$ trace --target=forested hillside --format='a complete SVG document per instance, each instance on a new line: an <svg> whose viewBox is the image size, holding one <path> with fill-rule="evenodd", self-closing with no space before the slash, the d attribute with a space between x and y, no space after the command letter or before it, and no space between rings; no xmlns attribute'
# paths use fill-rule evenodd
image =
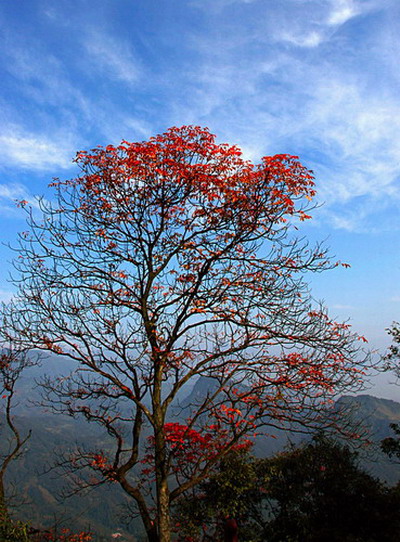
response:
<svg viewBox="0 0 400 542"><path fill-rule="evenodd" d="M78 445L90 449L106 450L112 443L111 439L96 425L67 417L44 412L38 407L29 406L21 400L15 420L24 435L32 429L32 435L26 444L23 455L11 466L7 479L10 488L15 490L18 505L14 512L15 516L39 526L50 526L57 522L67 525L73 524L78 530L90 528L97 536L96 540L109 540L111 535L118 530L124 537L119 540L140 540L141 526L140 521L135 521L129 526L123 525L123 516L130 515L123 492L115 485L102 486L85 495L76 495L63 501L60 496L67 480L62 477L59 470L48 470L61 458L62 454ZM398 482L400 475L400 467L379 451L379 441L392 434L388 424L400 421L400 403L367 395L361 395L357 397L341 397L336 406L351 406L356 421L363 421L369 429L371 442L376 444L361 448L361 463L368 471L393 485ZM273 431L273 436L260 436L255 440L253 452L260 457L267 457L281 450L290 443L295 444L308 437L283 430ZM198 399L208 391L208 380L199 380L191 392L190 397L181 401L181 406L184 410L194 398ZM23 392L28 398L28 390L32 389L35 370L30 375L26 375L22 385ZM7 438L3 438L1 446L6 447ZM38 398L38 389L34 394ZM27 502L21 504L21 499Z"/></svg>

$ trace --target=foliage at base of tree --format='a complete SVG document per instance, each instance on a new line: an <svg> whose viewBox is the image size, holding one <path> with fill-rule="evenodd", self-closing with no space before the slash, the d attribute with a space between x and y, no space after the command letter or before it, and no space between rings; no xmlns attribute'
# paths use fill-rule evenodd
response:
<svg viewBox="0 0 400 542"><path fill-rule="evenodd" d="M36 529L27 523L20 521L14 521L7 515L0 516L0 541L3 542L89 542L93 540L91 533L87 532L74 533L69 529L67 528L47 530Z"/></svg>
<svg viewBox="0 0 400 542"><path fill-rule="evenodd" d="M400 376L400 325L398 322L394 322L391 328L387 330L392 337L392 343L385 357L384 358L387 364L385 369L388 370L393 371L397 378ZM381 443L381 450L391 458L398 460L400 459L400 425L396 423L392 423L390 426L395 436L383 439Z"/></svg>
<svg viewBox="0 0 400 542"><path fill-rule="evenodd" d="M0 540L3 542L30 542L30 538L29 533L30 529L29 525L19 521L17 522L12 522L8 517L0 516Z"/></svg>
<svg viewBox="0 0 400 542"><path fill-rule="evenodd" d="M400 459L400 428L399 424L393 423L389 425L396 436L397 437L388 437L382 440L381 444L381 448L383 452L387 454L390 458L394 458L398 460Z"/></svg>
<svg viewBox="0 0 400 542"><path fill-rule="evenodd" d="M366 541L397 541L400 524L400 495L396 488L390 489L359 467L356 452L351 451L349 447L319 436L309 443L295 450L281 454L269 462L268 498L276 501L274 516L269 525L268 539L272 542L285 540L318 542L323 540L353 542L359 540Z"/></svg>
<svg viewBox="0 0 400 542"><path fill-rule="evenodd" d="M176 519L181 541L200 542L222 539L222 528L226 517L234 517L239 525L239 539L243 542L323 542L328 541L333 542L397 542L400 525L400 492L398 487L389 488L359 467L356 453L349 448L322 435L299 447L279 454L269 459L257 459L245 453L232 454L221 461L218 471L197 489L191 497L181 501L176 508Z"/></svg>
<svg viewBox="0 0 400 542"><path fill-rule="evenodd" d="M175 509L175 530L180 541L223 540L223 528L226 518L235 518L240 525L240 539L246 542L260 540L256 533L260 533L260 520L264 514L259 514L262 506L262 496L259 485L263 462L255 459L246 451L238 451L225 456L219 465L218 471L214 474L189 496L181 499Z"/></svg>

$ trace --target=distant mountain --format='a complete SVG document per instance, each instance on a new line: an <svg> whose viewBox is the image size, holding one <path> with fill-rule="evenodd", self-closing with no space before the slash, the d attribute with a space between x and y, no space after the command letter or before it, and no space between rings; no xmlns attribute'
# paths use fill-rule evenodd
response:
<svg viewBox="0 0 400 542"><path fill-rule="evenodd" d="M50 354L39 354L41 358L40 364L25 369L22 373L17 383L15 396L17 405L14 408L14 412L23 415L34 416L38 414L38 410L32 407L32 402L39 401L41 397L41 390L38 381L45 375L54 378L68 375L76 369L77 363L67 357Z"/></svg>
<svg viewBox="0 0 400 542"><path fill-rule="evenodd" d="M208 395L212 394L216 390L218 386L215 380L209 377L201 376L196 381L192 387L187 390L183 389L181 390L180 397L178 400L179 406L182 410L184 416L190 416L190 409L191 405L200 405Z"/></svg>
<svg viewBox="0 0 400 542"><path fill-rule="evenodd" d="M60 451L73 447L75 443L84 443L90 448L106 448L112 445L110 438L98 426L64 416L45 414L28 404L25 399L35 398L39 392L35 387L35 379L45 372L52 375L67 374L75 368L71 360L50 359L42 368L33 368L26 372L19 384L20 405L15 413L17 424L23 435L32 428L32 436L25 448L25 454L10 469L9 480L14 482L18 494L28 498L32 503L17 508L20 519L29 520L35 525L53 525L55 516L66 521L67 525L83 529L89 526L99 535L97 541L109 540L121 523L118 517L121 507L126 500L122 490L117 486L101 487L85 496L72 498L61 504L56 498L65 481L55 477L53 472L43 474L46 465L52 464ZM379 450L379 442L384 438L391 435L390 423L400 423L400 403L367 395L361 395L356 397L344 396L337 401L336 408L346 407L351 410L356 424L364 423L369 429L370 439L374 444L361 453L361 463L367 470L392 484L397 483L400 478L400 467L387 459ZM284 429L274 432L274 437L264 435L256 439L254 451L258 456L268 456L281 450L290 443L296 444L304 439L305 435L296 435ZM197 380L186 396L180 394L180 404L176 415L183 418L189 416L190 404L199 404L215 386L214 380L202 377ZM120 531L125 536L119 540L132 542L141 540L141 524L137 522ZM1 425L0 453L7 445L7 435Z"/></svg>
<svg viewBox="0 0 400 542"><path fill-rule="evenodd" d="M365 394L356 396L343 396L337 401L337 405L343 405L350 406L354 413L355 419L366 422L371 431L371 437L375 440L380 440L386 437L390 432L389 423L400 423L400 403L395 401L376 397Z"/></svg>
<svg viewBox="0 0 400 542"><path fill-rule="evenodd" d="M85 495L72 497L63 502L59 501L59 494L66 481L54 472L47 469L60 457L61 450L66 452L77 444L87 446L93 449L107 449L111 440L95 425L63 416L49 415L44 417L37 415L15 416L15 422L24 437L31 428L32 434L25 446L23 455L10 466L6 482L19 499L21 498L27 503L23 504L18 503L16 515L19 519L31 522L34 526L49 527L60 521L63 526L72 527L77 531L91 528L98 536L95 541L109 541L121 524L118 518L123 504L128 502L120 488L115 486L103 486ZM118 540L133 542L141 539L132 536L135 531L140 532L142 528L136 524L129 529L130 535L126 527L119 530L125 536ZM0 418L2 439L0 445L0 452L6 450L9 435L4 433L4 420Z"/></svg>
<svg viewBox="0 0 400 542"><path fill-rule="evenodd" d="M391 485L397 483L400 479L400 466L380 451L379 445L382 439L393 435L390 425L392 423L400 423L400 402L375 397L367 394L356 396L343 396L335 403L334 410L338 412L346 412L346 420L356 428L365 431L370 442L370 446L363 446L359 449L361 465L374 475L386 481ZM281 450L290 445L297 445L308 437L304 434L295 433L283 425L281 429L272 429L269 434L259 436L255 441L253 451L259 457L269 456ZM187 397L182 402L182 406L186 409L182 412L190 413L190 404L200 404L205 398L208 393L212 393L216 385L212 378L200 377ZM357 441L352 442L357 448Z"/></svg>
<svg viewBox="0 0 400 542"><path fill-rule="evenodd" d="M395 401L376 397L366 394L357 396L344 396L339 399L337 403L338 407L344 406L348 407L356 424L366 427L368 431L368 435L371 445L360 451L361 464L370 472L385 481L391 485L398 483L400 479L400 464L395 461L390 459L380 451L380 442L385 438L389 436L394 436L390 426L391 423L400 423L400 403Z"/></svg>

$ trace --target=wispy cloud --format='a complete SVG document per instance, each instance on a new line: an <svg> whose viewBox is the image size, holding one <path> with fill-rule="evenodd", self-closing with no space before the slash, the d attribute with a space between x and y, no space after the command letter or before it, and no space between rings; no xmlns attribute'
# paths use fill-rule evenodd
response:
<svg viewBox="0 0 400 542"><path fill-rule="evenodd" d="M46 108L53 106L57 107L59 116L63 118L64 123L72 121L71 111L78 110L85 112L90 100L84 94L70 78L67 65L51 51L45 48L39 38L28 37L24 35L14 35L10 29L5 29L1 42L4 53L5 70L13 76L19 83L19 90L31 106L31 114L34 116L38 114L37 107Z"/></svg>
<svg viewBox="0 0 400 542"><path fill-rule="evenodd" d="M399 183L400 143L400 102L390 83L397 56L395 41L381 41L383 18L377 26L368 25L368 32L363 39L363 50L359 49L351 28L345 24L362 15L371 17L384 11L391 1L330 0L326 2L289 0L271 9L262 9L262 2L255 2L253 11L242 3L241 12L243 23L238 18L235 25L222 19L217 34L194 36L193 45L202 56L203 63L190 73L192 80L191 91L174 112L191 119L202 118L222 138L241 144L251 158L277 152L291 152L299 155L316 172L319 200L326 204L321 216L335 227L351 230L378 228L400 227L400 219L394 218L394 206L400 205ZM376 209L385 210L391 208L391 217L386 221L376 222Z"/></svg>
<svg viewBox="0 0 400 542"><path fill-rule="evenodd" d="M27 189L24 185L16 183L11 183L9 184L0 184L0 198L8 200L15 201L21 199L26 199L27 195Z"/></svg>
<svg viewBox="0 0 400 542"><path fill-rule="evenodd" d="M129 44L103 33L97 31L89 32L84 40L84 44L86 51L94 63L91 63L91 71L96 70L101 71L113 78L120 80L131 85L137 83L140 78L140 71L138 61L136 60Z"/></svg>
<svg viewBox="0 0 400 542"><path fill-rule="evenodd" d="M295 21L290 25L286 24L281 29L275 30L274 34L275 40L289 43L295 47L304 48L315 48L330 40L339 27L355 17L366 11L367 8L356 4L355 0L330 0L330 7L328 3L318 5L312 0L301 6L302 12L297 11L298 16ZM321 9L323 5L325 9Z"/></svg>
<svg viewBox="0 0 400 542"><path fill-rule="evenodd" d="M71 159L73 155L73 149L64 142L51 140L48 136L27 133L15 126L8 126L0 136L0 143L2 150L2 157L3 165L12 165L33 170L52 170L61 168L64 169L71 167Z"/></svg>
<svg viewBox="0 0 400 542"><path fill-rule="evenodd" d="M300 34L296 35L285 31L279 35L279 40L287 42L294 45L298 47L302 47L309 48L316 47L322 43L325 38L322 32L312 31L306 34Z"/></svg>
<svg viewBox="0 0 400 542"><path fill-rule="evenodd" d="M332 10L329 15L327 21L328 25L340 25L345 23L352 18L358 15L362 11L361 6L352 0L333 0L332 5Z"/></svg>
<svg viewBox="0 0 400 542"><path fill-rule="evenodd" d="M87 25L65 17L70 4L62 2L45 11L43 17L67 36L73 53L66 48L59 53L44 47L45 40L7 34L6 68L21 88L19 99L29 103L29 119L18 105L11 107L0 135L5 165L44 170L68 167L75 150L122 139L142 139L167 126L190 123L206 125L223 140L239 144L249 158L256 160L264 154L287 152L299 155L316 173L320 200L326 203L322 218L337 228L352 229L370 227L371 218L384 199L388 208L400 205L398 190L400 153L400 103L393 82L399 83L398 62L399 34L396 21L389 13L398 0L284 0L278 3L259 0L189 0L180 24L186 24L184 34L159 27L160 35L142 33L142 50L126 31L118 33L114 20L106 21L107 8L97 18L85 10ZM164 59L166 42L170 52L176 48L176 54ZM202 11L195 24L185 17L197 14Z"/></svg>
<svg viewBox="0 0 400 542"><path fill-rule="evenodd" d="M20 183L9 183L7 184L0 184L0 215L4 217L13 218L22 218L21 210L18 207L22 201L26 202L35 210L40 209L38 197L32 195L28 188L24 185Z"/></svg>

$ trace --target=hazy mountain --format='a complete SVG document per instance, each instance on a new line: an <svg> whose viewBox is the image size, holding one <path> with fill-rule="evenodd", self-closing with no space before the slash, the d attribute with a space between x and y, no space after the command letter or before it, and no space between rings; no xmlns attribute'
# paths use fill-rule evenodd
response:
<svg viewBox="0 0 400 542"><path fill-rule="evenodd" d="M93 449L107 449L111 440L95 425L79 420L74 420L65 416L44 416L27 414L23 416L15 416L15 422L23 437L30 429L32 433L25 446L23 455L11 465L7 477L8 487L27 503L21 504L17 501L17 515L20 519L28 520L35 526L52 526L56 522L61 521L63 525L79 530L90 528L99 535L98 540L110 540L111 535L122 524L118 519L120 508L126 500L120 489L115 486L103 486L85 495L72 497L61 503L59 495L66 481L58 474L48 468L60 457L62 451L66 452L78 445L85 445ZM2 440L0 446L0 451L7 449L8 435L3 432L4 424L1 423ZM125 536L122 540L130 541L139 540L131 536L123 529Z"/></svg>
<svg viewBox="0 0 400 542"><path fill-rule="evenodd" d="M33 368L27 371L19 383L20 404L16 412L15 420L23 435L32 428L32 435L25 448L25 453L10 469L8 480L14 483L18 493L29 500L30 504L18 507L18 515L21 519L29 520L36 525L53 525L55 517L65 520L67 526L73 525L79 528L91 527L93 531L100 535L98 540L109 540L111 535L121 524L118 515L125 500L124 492L116 485L99 488L85 496L72 498L61 504L57 499L57 495L64 483L62 479L56 477L54 472L44 473L46 466L53 463L60 451L73 447L77 443L85 444L89 448L106 448L111 445L110 439L98 426L64 416L43 414L40 409L28 405L25 399L34 398L38 395L34 380L45 372L52 375L67 374L74 369L74 364L68 360L50 360L40 368ZM361 395L357 397L343 396L337 403L337 407L351 407L356 424L364 423L369 427L370 439L374 443L362 453L362 463L369 471L393 484L400 479L400 467L387 459L378 449L378 443L384 438L391 435L390 423L400 422L400 403L367 395ZM274 431L275 438L261 435L256 441L254 451L258 456L267 456L283 449L289 442L298 443L305 435L295 435L286 430ZM211 391L214 384L211 379L199 378L186 396L180 402L181 416L187 417L191 403L199 403ZM119 540L140 540L140 522L130 527L130 535L127 530L121 530L125 536ZM1 431L0 451L7 448L7 435L2 424Z"/></svg>
<svg viewBox="0 0 400 542"><path fill-rule="evenodd" d="M337 403L338 407L344 405L350 408L355 424L367 428L368 432L367 436L371 444L360 450L360 457L363 466L374 475L385 481L391 485L398 483L400 479L400 464L397 464L395 460L390 460L386 455L381 452L379 444L386 437L394 435L390 427L390 423L400 423L400 403L395 401L376 397L366 394L357 396L342 396Z"/></svg>
<svg viewBox="0 0 400 542"><path fill-rule="evenodd" d="M350 405L356 418L367 423L371 431L371 437L375 440L380 440L388 436L389 423L400 423L400 403L395 401L376 397L365 394L356 396L344 396L339 399L337 405Z"/></svg>

